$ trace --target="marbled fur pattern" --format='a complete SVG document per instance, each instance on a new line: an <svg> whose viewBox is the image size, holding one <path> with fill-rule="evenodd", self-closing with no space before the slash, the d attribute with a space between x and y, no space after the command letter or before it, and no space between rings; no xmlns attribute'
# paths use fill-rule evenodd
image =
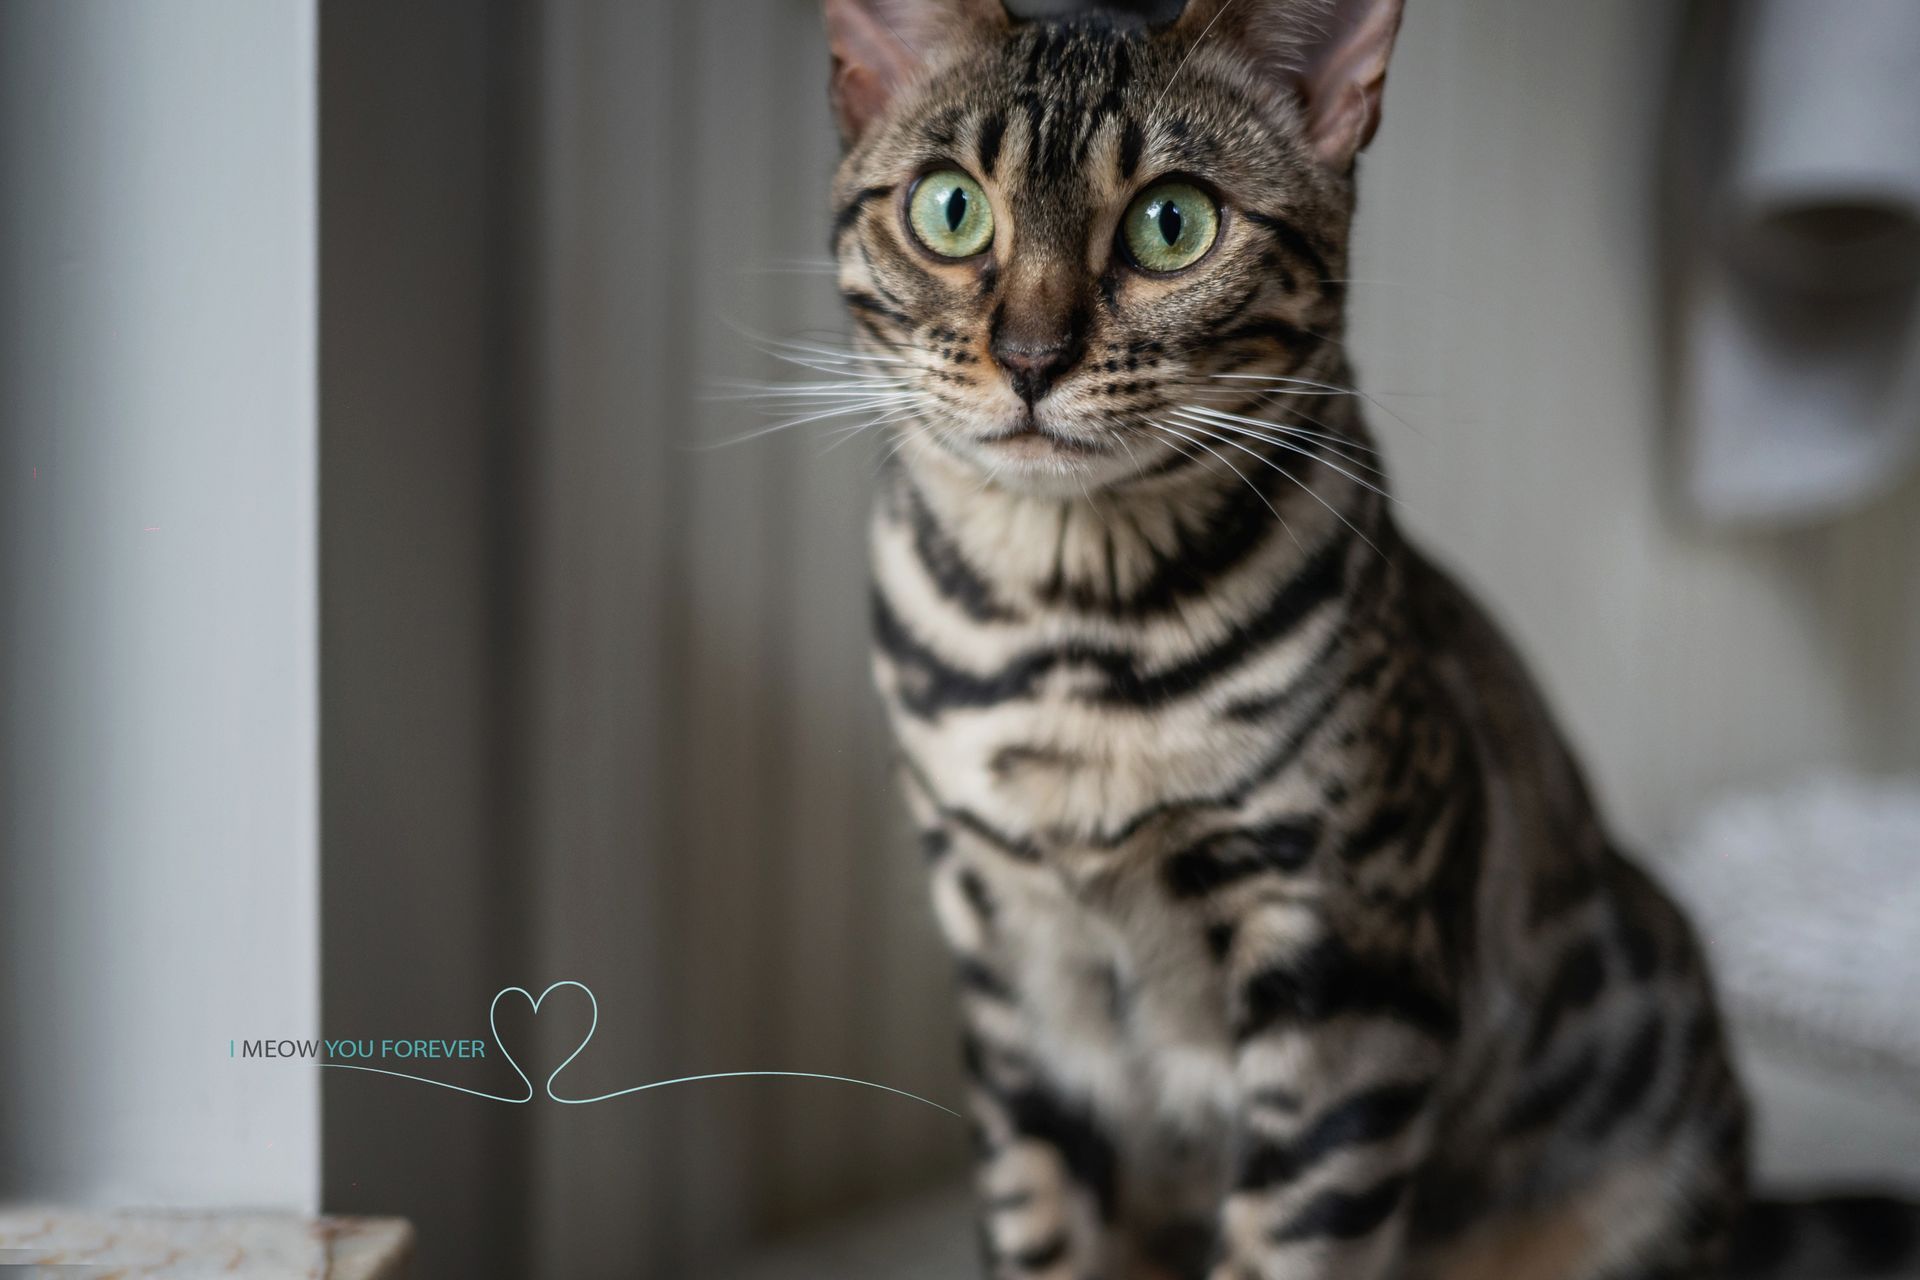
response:
<svg viewBox="0 0 1920 1280"><path fill-rule="evenodd" d="M1297 6L1254 0L1237 16L1201 2L1170 30L1110 22L1014 24L983 0L832 0L829 14L873 5L912 26L920 67L874 120L855 120L835 186L838 277L863 349L921 397L882 481L872 529L876 662L944 931L958 958L986 1253L992 1275L1026 1280L1397 1278L1599 1280L1722 1275L1744 1189L1745 1115L1700 955L1681 915L1612 845L1572 757L1516 657L1480 609L1397 530L1341 340L1353 173L1316 152L1314 122L1276 74L1319 36ZM1129 195L1166 173L1203 180L1226 210L1219 244L1196 267L1164 279L1130 270L1112 243ZM900 213L915 176L937 165L967 169L991 194L1000 236L983 261L936 262L914 244ZM1073 363L1031 407L1012 390L995 352L1008 325L1070 345ZM1193 405L1273 425L1247 435ZM1031 431L1017 450L996 439L1024 421ZM1339 27L1334 5L1305 15Z"/></svg>

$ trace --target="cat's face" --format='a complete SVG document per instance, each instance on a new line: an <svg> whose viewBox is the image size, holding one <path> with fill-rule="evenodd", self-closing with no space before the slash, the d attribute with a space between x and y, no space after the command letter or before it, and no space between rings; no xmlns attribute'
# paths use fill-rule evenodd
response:
<svg viewBox="0 0 1920 1280"><path fill-rule="evenodd" d="M1016 23L992 0L826 0L835 57L835 103L851 146L836 180L835 244L841 288L874 362L871 373L911 393L899 424L910 450L932 450L1016 488L1070 491L1113 484L1215 451L1234 456L1231 415L1258 414L1262 398L1291 386L1278 378L1321 378L1338 357L1352 156L1371 133L1399 4L1229 0L1223 10L1200 0L1165 30L1092 17L1067 24Z"/></svg>

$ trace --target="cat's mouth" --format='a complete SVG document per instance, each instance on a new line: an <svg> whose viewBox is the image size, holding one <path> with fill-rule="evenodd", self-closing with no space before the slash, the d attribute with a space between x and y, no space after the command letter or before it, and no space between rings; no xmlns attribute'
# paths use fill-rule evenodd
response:
<svg viewBox="0 0 1920 1280"><path fill-rule="evenodd" d="M1063 456L1086 457L1103 456L1111 452L1111 447L1061 433L1029 418L1016 424L1010 429L984 438L981 442L1001 455L1026 460L1056 459Z"/></svg>

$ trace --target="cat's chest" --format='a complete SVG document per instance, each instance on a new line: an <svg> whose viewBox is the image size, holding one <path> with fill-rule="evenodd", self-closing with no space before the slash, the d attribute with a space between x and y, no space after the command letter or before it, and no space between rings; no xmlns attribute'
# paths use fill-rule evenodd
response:
<svg viewBox="0 0 1920 1280"><path fill-rule="evenodd" d="M949 709L934 718L914 714L902 697L888 697L895 732L911 766L944 810L976 818L1008 839L1046 848L1117 845L1146 820L1181 809L1207 805L1230 790L1236 768L1258 744L1195 707L1149 708L1114 706L1086 696L1086 683L1067 667L1040 682L1027 696L986 706ZM883 694L900 677L880 663Z"/></svg>
<svg viewBox="0 0 1920 1280"><path fill-rule="evenodd" d="M1232 807L1284 735L1284 722L1261 710L1325 650L1340 621L1337 608L1300 609L1299 623L1253 644L1248 610L1264 619L1290 605L1293 579L1284 564L1251 563L1232 585L1166 609L1107 610L1061 599L1015 572L969 542L971 556L901 513L903 499L879 507L873 533L874 671L906 762L942 808L1036 847L1113 846L1158 814Z"/></svg>

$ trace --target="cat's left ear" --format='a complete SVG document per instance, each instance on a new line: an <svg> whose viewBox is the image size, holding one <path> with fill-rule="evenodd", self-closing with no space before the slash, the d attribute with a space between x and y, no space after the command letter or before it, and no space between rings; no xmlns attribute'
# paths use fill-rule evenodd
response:
<svg viewBox="0 0 1920 1280"><path fill-rule="evenodd" d="M1282 79L1303 108L1307 140L1321 162L1344 173L1377 131L1388 64L1402 16L1403 0L1192 0L1176 25L1197 37L1236 39L1265 71Z"/></svg>
<svg viewBox="0 0 1920 1280"><path fill-rule="evenodd" d="M1000 0L824 0L823 8L832 61L831 101L845 138L855 141L883 111L897 92L943 50L972 34L1008 26L1008 16Z"/></svg>

